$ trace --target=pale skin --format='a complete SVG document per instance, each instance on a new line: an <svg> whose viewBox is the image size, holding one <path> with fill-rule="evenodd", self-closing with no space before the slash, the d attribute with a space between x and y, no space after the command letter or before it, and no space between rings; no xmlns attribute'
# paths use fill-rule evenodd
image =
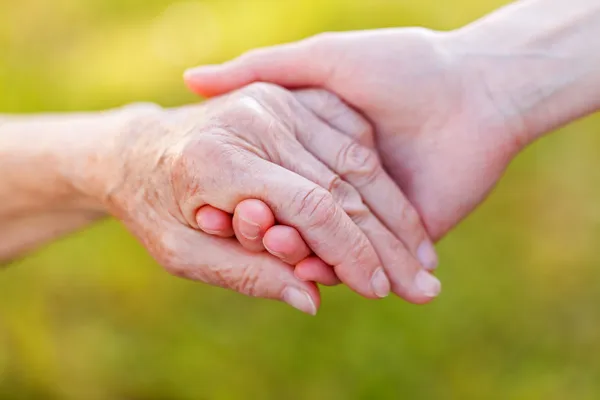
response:
<svg viewBox="0 0 600 400"><path fill-rule="evenodd" d="M414 303L426 303L438 294L441 285L413 256L400 239L386 225L386 210L378 210L377 194L382 192L409 208L405 215L417 215L390 177L382 169L373 150L356 144L347 137L353 132L343 132L310 110L322 104L321 97L332 98L330 93L312 91L292 93L270 84L256 84L202 104L165 110L153 105L139 105L98 113L33 116L3 116L0 125L0 164L3 174L0 184L0 195L3 205L0 215L0 259L5 261L108 214L120 219L165 269L175 275L235 290L243 294L284 301L305 313L316 314L320 301L317 285L294 276L293 264L304 260L331 274L364 297L376 299L387 296L391 291ZM278 259L267 254L252 254L236 241L207 234L199 229L203 208L212 207L230 212L245 199L258 199L273 211L273 217L287 225L307 243L304 257ZM353 129L371 130L366 120L338 100L337 105L354 118ZM421 241L431 243L417 217L411 233ZM376 175L363 168L363 160L370 160Z"/></svg>
<svg viewBox="0 0 600 400"><path fill-rule="evenodd" d="M438 32L420 28L404 28L346 33L323 34L300 42L252 51L226 64L194 68L186 72L185 80L193 91L206 96L220 94L255 81L271 82L293 89L310 87L327 89L361 112L374 124L376 147L385 168L418 211L430 236L436 241L454 227L482 202L497 183L510 161L532 142L557 127L600 110L600 3L596 0L530 0L516 2L456 31ZM253 204L252 213L246 203L241 203L234 214L234 227L238 219L252 220L261 225L262 241L267 249L282 245L282 228L264 223L272 220L268 206ZM323 281L328 272L323 265L299 264L295 274L305 280ZM292 253L305 248L300 238L293 237L286 243L286 251ZM208 208L203 213L219 216L221 222L231 218L219 210ZM345 116L338 114L336 122L343 125ZM219 231L216 223L211 229Z"/></svg>
<svg viewBox="0 0 600 400"><path fill-rule="evenodd" d="M439 282L424 270L436 267L436 256L427 243L427 232L436 241L451 229L487 196L510 161L525 146L552 129L600 109L600 60L596 37L600 37L599 2L588 0L539 0L518 2L464 28L443 33L411 28L319 36L300 43L257 51L228 64L191 71L185 77L195 91L209 95L225 93L255 81L268 81L292 88L316 87L333 91L375 125L373 133L363 119L333 96L302 91L295 99L311 117L300 120L327 123L319 137L339 138L323 148L346 142L339 134L351 139L350 148L359 149L360 160L370 160L366 183L360 181L365 169L345 170L316 154L298 136L292 137L281 113L264 120L243 102L242 110L253 118L226 118L233 128L247 120L262 121L261 129L281 124L280 132L314 157L309 164L287 166L273 161L258 143L268 129L232 130L227 137L251 153L255 162L275 168L306 191L312 183L336 212L339 224L307 224L310 214L298 219L283 214L276 204L290 204L286 193L277 192L278 185L258 196L255 185L269 184L253 173L248 182L198 196L198 181L210 186L213 179L235 179L234 169L220 167L229 174L206 174L197 164L199 147L190 145L189 132L216 133L203 117L207 113L217 120L231 112L218 106L184 108L164 111L152 106L130 107L103 113L34 117L0 117L0 198L2 202L0 259L7 260L110 213L120 218L170 272L260 297L283 300L307 313L315 314L320 300L314 280L332 284L339 279L367 297L376 298L390 290L416 303L428 302L439 290ZM316 170L340 176L351 198L365 200L344 205L345 196L325 195ZM386 185L402 204L398 213L396 201L387 204L368 191L390 178L380 170L379 159L403 192ZM188 154L179 161L181 181L165 183L173 173L161 162L168 154ZM362 244L361 257L357 257L344 235L351 235ZM380 266L386 278L375 290L373 283ZM370 146L379 150L379 158L363 151ZM281 104L277 95L266 100L267 105ZM384 237L392 246L374 247ZM276 256L248 251L263 250L263 245ZM243 224L249 222L256 228L250 233ZM419 220L404 195L422 216ZM219 166L218 160L211 159L207 167ZM296 161L297 147L287 162ZM217 237L236 235L238 241ZM407 218L399 225L397 215ZM168 151L189 148L188 152ZM337 234L324 234L332 228Z"/></svg>

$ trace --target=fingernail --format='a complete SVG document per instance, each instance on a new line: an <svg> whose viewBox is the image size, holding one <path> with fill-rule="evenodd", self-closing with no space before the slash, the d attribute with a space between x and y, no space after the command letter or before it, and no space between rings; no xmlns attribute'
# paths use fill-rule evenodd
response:
<svg viewBox="0 0 600 400"><path fill-rule="evenodd" d="M287 287L283 294L283 299L286 303L295 308L303 312L313 316L317 314L317 310L315 304L312 299L307 292L298 289L294 287Z"/></svg>
<svg viewBox="0 0 600 400"><path fill-rule="evenodd" d="M417 289L421 291L425 296L432 297L437 297L441 290L441 282L434 276L424 270L420 270L417 274L414 282Z"/></svg>
<svg viewBox="0 0 600 400"><path fill-rule="evenodd" d="M240 227L239 225L240 232L246 239L253 240L257 239L261 233L261 229L259 225L250 221L240 218Z"/></svg>
<svg viewBox="0 0 600 400"><path fill-rule="evenodd" d="M439 262L438 258L437 253L432 243L428 240L424 240L420 245L417 250L417 257L420 262L424 268L431 271L436 269Z"/></svg>
<svg viewBox="0 0 600 400"><path fill-rule="evenodd" d="M283 253L272 250L269 246L266 245L264 239L263 240L263 245L268 252L272 255L280 259L285 259L286 257Z"/></svg>
<svg viewBox="0 0 600 400"><path fill-rule="evenodd" d="M196 216L196 221L200 229L206 233L215 235L221 232L219 231L221 230L210 228L211 222L211 218L206 218L206 216L201 214L202 213L198 213Z"/></svg>
<svg viewBox="0 0 600 400"><path fill-rule="evenodd" d="M197 213L196 216L196 221L199 227L202 228L205 224L204 219L201 215L201 213Z"/></svg>
<svg viewBox="0 0 600 400"><path fill-rule="evenodd" d="M374 292L378 297L383 298L387 297L390 293L391 287L389 280L381 267L373 274L371 281L371 285Z"/></svg>

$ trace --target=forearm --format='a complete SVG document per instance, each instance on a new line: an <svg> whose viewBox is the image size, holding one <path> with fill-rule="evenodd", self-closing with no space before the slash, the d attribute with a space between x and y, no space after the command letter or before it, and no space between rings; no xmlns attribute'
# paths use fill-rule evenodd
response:
<svg viewBox="0 0 600 400"><path fill-rule="evenodd" d="M524 0L509 5L470 25L451 34L465 62L476 65L488 84L490 95L503 113L510 119L515 119L520 128L519 134L524 142L529 142L550 131L576 119L600 110L600 8L598 0Z"/></svg>
<svg viewBox="0 0 600 400"><path fill-rule="evenodd" d="M107 169L119 167L115 165L100 165L106 160L105 153L109 151L122 125L127 123L129 112L124 110L101 113L31 116L0 116L0 211L0 262L6 261L60 236L82 227L103 216L105 211L98 196L99 181Z"/></svg>

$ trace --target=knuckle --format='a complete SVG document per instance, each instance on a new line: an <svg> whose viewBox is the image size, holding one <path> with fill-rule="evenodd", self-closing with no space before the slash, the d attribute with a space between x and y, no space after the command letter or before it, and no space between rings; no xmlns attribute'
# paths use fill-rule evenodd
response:
<svg viewBox="0 0 600 400"><path fill-rule="evenodd" d="M351 118L355 115L353 110L352 110L336 95L328 91L320 89L313 89L311 95L315 104L327 119L334 122Z"/></svg>
<svg viewBox="0 0 600 400"><path fill-rule="evenodd" d="M270 103L269 102L268 92L261 88L252 87L253 84L239 90L235 95L230 106L230 110L235 110L235 114L230 112L229 119L232 115L236 118L236 122L241 119L243 126L252 126L252 121L266 119L269 114L269 108L265 105Z"/></svg>
<svg viewBox="0 0 600 400"><path fill-rule="evenodd" d="M410 232L416 232L423 231L421 219L418 213L406 202L400 206L400 213L398 220L400 223L398 224L403 231Z"/></svg>
<svg viewBox="0 0 600 400"><path fill-rule="evenodd" d="M338 96L326 90L320 89L306 89L295 92L295 98L302 104L311 110L315 110L334 126L337 130L364 146L370 148L374 147L374 130L370 123L361 115L347 104Z"/></svg>
<svg viewBox="0 0 600 400"><path fill-rule="evenodd" d="M392 264L401 265L405 268L412 264L412 258L405 245L402 241L395 238L393 238L386 243L387 252L387 256Z"/></svg>
<svg viewBox="0 0 600 400"><path fill-rule="evenodd" d="M362 117L358 116L355 122L355 130L352 134L352 136L357 142L366 147L374 147L374 141L375 133L373 128L371 124L364 120Z"/></svg>
<svg viewBox="0 0 600 400"><path fill-rule="evenodd" d="M311 227L325 224L333 220L337 217L337 206L330 192L320 187L316 187L306 192L298 194L295 198L295 207L298 211L298 214L305 216L308 220Z"/></svg>
<svg viewBox="0 0 600 400"><path fill-rule="evenodd" d="M281 90L279 86L271 83L261 82L255 82L245 86L242 90L241 88L242 92L251 94L256 95L271 96L275 93L279 92Z"/></svg>
<svg viewBox="0 0 600 400"><path fill-rule="evenodd" d="M343 176L351 180L355 187L361 187L366 186L373 182L379 176L382 171L381 165L375 152L360 144L353 140L349 145L343 148L338 154L336 163L338 172Z"/></svg>
<svg viewBox="0 0 600 400"><path fill-rule="evenodd" d="M353 207L349 207L348 214L352 219L355 224L360 227L366 225L372 216L371 211L363 204L359 205L354 205Z"/></svg>
<svg viewBox="0 0 600 400"><path fill-rule="evenodd" d="M298 108L295 97L288 91L278 86L272 84L259 82L260 83L254 83L242 89L240 95L238 104L242 107L256 119L260 118L263 123L269 126L275 126L279 129L283 126L286 131L291 131L295 130L295 122Z"/></svg>
<svg viewBox="0 0 600 400"><path fill-rule="evenodd" d="M327 184L327 191L333 194L333 193L340 192L345 192L348 188L348 184L342 180L342 179L339 175L335 174L333 174L329 180Z"/></svg>
<svg viewBox="0 0 600 400"><path fill-rule="evenodd" d="M351 185L347 182L341 179L338 175L334 175L328 182L328 190L332 195L334 199L350 217L361 219L366 216L369 212L359 192Z"/></svg>
<svg viewBox="0 0 600 400"><path fill-rule="evenodd" d="M355 259L357 264L367 273L369 269L368 265L376 265L379 261L374 249L369 241L364 236L360 236L356 241L352 247L354 250L353 258Z"/></svg>
<svg viewBox="0 0 600 400"><path fill-rule="evenodd" d="M226 173L221 173L217 176L206 172L208 167L219 168L223 171L232 171L239 167L240 159L243 155L238 148L227 143L224 133L215 131L214 134L204 135L186 144L174 159L172 165L170 179L174 192L175 197L181 201L186 202L192 199L203 200L210 190L224 184L231 184L232 176Z"/></svg>
<svg viewBox="0 0 600 400"><path fill-rule="evenodd" d="M272 103L276 104L289 102L293 96L290 92L275 84L264 82L255 82L246 86L240 90L241 97L251 97L266 108L264 104L269 105Z"/></svg>

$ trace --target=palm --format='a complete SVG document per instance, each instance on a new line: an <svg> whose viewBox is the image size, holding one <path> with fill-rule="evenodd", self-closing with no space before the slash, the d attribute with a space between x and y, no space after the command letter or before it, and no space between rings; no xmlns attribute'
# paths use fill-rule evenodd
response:
<svg viewBox="0 0 600 400"><path fill-rule="evenodd" d="M445 58L431 45L430 32L406 29L344 36L345 45L337 47L339 63L333 71L327 88L338 94L353 106L365 113L376 127L376 143L384 165L420 213L433 238L439 238L455 225L479 204L498 180L513 154L513 147L497 139L506 135L493 135L491 130L509 130L486 93L482 84L467 71L453 67L451 60Z"/></svg>
<svg viewBox="0 0 600 400"><path fill-rule="evenodd" d="M509 161L521 145L507 136L516 128L511 121L511 127L490 94L481 70L457 64L444 35L423 29L402 28L361 32L325 34L294 44L278 46L249 53L232 62L216 67L202 68L187 75L188 86L198 93L212 95L224 93L255 81L265 81L291 88L315 86L330 90L367 116L376 128L376 142L384 165L420 213L432 237L439 238L469 213L486 195L498 180Z"/></svg>

